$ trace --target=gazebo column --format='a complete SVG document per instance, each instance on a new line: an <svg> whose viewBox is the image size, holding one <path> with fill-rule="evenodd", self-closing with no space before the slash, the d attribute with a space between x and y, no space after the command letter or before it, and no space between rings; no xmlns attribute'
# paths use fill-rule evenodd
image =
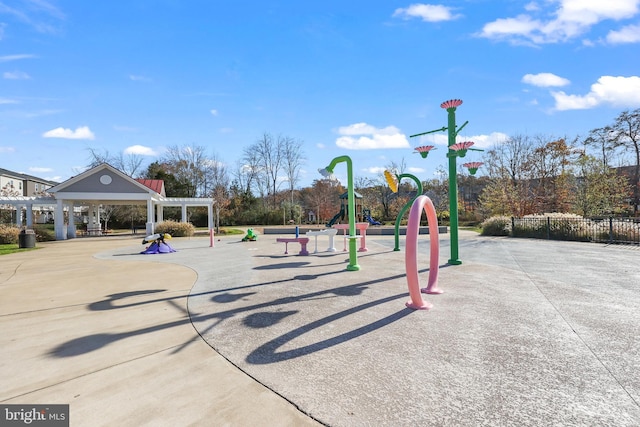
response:
<svg viewBox="0 0 640 427"><path fill-rule="evenodd" d="M64 228L64 207L62 199L58 199L56 204L54 220L54 228L55 232L56 240L66 240L66 234Z"/></svg>
<svg viewBox="0 0 640 427"><path fill-rule="evenodd" d="M23 205L19 204L17 205L16 206L16 219L15 223L17 227L22 227L22 213Z"/></svg>
<svg viewBox="0 0 640 427"><path fill-rule="evenodd" d="M160 204L156 204L156 222L159 223L164 221L163 216L163 206Z"/></svg>
<svg viewBox="0 0 640 427"><path fill-rule="evenodd" d="M87 227L87 231L88 235L97 235L97 236L101 235L100 209L100 205L92 204L89 207L89 211L88 213L89 217Z"/></svg>
<svg viewBox="0 0 640 427"><path fill-rule="evenodd" d="M68 223L67 232L66 234L68 239L71 239L76 238L76 230L74 214L74 205L72 201L68 206Z"/></svg>
<svg viewBox="0 0 640 427"><path fill-rule="evenodd" d="M147 235L155 234L154 233L154 207L153 203L151 199L147 200L147 214L146 231Z"/></svg>
<svg viewBox="0 0 640 427"><path fill-rule="evenodd" d="M99 230L101 230L101 226L100 209L100 205L94 205L93 207L94 223L95 227Z"/></svg>
<svg viewBox="0 0 640 427"><path fill-rule="evenodd" d="M188 217L187 216L187 206L184 202L181 207L181 213L182 215L181 222L187 222Z"/></svg>
<svg viewBox="0 0 640 427"><path fill-rule="evenodd" d="M33 205L32 203L28 203L27 205L26 203L26 224L27 228L32 228L33 226Z"/></svg>

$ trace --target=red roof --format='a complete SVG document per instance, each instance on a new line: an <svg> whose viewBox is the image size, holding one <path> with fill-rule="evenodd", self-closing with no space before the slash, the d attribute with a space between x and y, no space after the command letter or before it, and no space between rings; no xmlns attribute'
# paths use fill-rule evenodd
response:
<svg viewBox="0 0 640 427"><path fill-rule="evenodd" d="M164 193L163 189L164 185L164 181L163 180L151 179L136 179L136 181L149 188L157 193L162 194Z"/></svg>

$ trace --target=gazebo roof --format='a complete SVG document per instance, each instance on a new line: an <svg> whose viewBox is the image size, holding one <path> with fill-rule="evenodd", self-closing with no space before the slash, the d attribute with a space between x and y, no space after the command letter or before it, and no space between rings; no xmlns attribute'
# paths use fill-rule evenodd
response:
<svg viewBox="0 0 640 427"><path fill-rule="evenodd" d="M47 192L54 194L57 199L64 198L86 200L112 200L116 199L125 200L146 200L150 198L158 198L162 196L159 193L139 182L133 179L107 163L103 163L48 189Z"/></svg>
<svg viewBox="0 0 640 427"><path fill-rule="evenodd" d="M362 195L354 191L354 197L357 199L362 199L363 197ZM348 199L348 192L346 192L340 196L340 199Z"/></svg>
<svg viewBox="0 0 640 427"><path fill-rule="evenodd" d="M155 179L136 179L136 181L140 183L154 191L159 194L166 197L164 185L164 181L163 180Z"/></svg>

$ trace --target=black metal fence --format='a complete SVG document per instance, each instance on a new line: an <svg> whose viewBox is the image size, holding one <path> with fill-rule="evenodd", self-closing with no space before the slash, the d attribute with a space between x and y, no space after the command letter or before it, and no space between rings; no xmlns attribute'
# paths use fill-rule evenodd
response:
<svg viewBox="0 0 640 427"><path fill-rule="evenodd" d="M511 236L516 237L521 237L562 240L609 243L640 244L640 218L619 218L611 217L589 218L566 218L545 216L547 217L511 218Z"/></svg>

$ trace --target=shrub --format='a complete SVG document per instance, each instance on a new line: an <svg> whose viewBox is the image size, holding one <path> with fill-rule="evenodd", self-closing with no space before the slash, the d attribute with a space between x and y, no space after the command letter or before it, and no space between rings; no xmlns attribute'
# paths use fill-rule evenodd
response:
<svg viewBox="0 0 640 427"><path fill-rule="evenodd" d="M0 224L0 244L17 244L19 240L19 236L20 230L17 226L9 226Z"/></svg>
<svg viewBox="0 0 640 427"><path fill-rule="evenodd" d="M36 235L36 240L40 242L48 241L52 241L56 240L55 233L50 226L42 225L38 225L33 227Z"/></svg>
<svg viewBox="0 0 640 427"><path fill-rule="evenodd" d="M195 235L195 227L190 223L184 222L180 222L168 220L160 223L155 227L155 233L167 233L174 237L189 237Z"/></svg>
<svg viewBox="0 0 640 427"><path fill-rule="evenodd" d="M612 222L612 230L607 230L603 233L603 240L608 240L610 235L612 240L621 243L640 243L640 225L629 221L623 221L620 220Z"/></svg>
<svg viewBox="0 0 640 427"><path fill-rule="evenodd" d="M482 230L481 235L490 236L506 236L510 235L511 227L511 218L504 216L495 216L489 218L484 221L481 225Z"/></svg>
<svg viewBox="0 0 640 427"><path fill-rule="evenodd" d="M547 213L539 215L527 215L522 218L516 219L512 233L512 237L523 237L562 240L585 241L592 241L592 237L594 224L589 220L582 217L582 216L569 213Z"/></svg>

